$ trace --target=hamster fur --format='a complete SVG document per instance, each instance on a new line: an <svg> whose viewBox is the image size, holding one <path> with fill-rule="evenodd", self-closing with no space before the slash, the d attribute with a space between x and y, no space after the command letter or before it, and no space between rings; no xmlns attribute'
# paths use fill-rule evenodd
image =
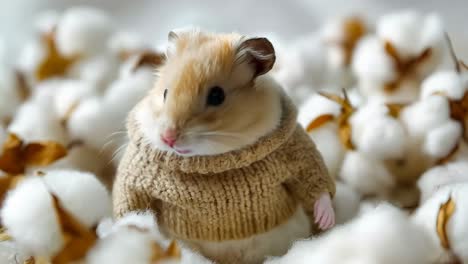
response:
<svg viewBox="0 0 468 264"><path fill-rule="evenodd" d="M157 71L159 76L150 94L137 107L136 118L148 144L156 148L184 156L213 155L240 149L255 142L261 137L272 131L279 125L281 117L281 101L282 88L267 74L259 74L255 67L245 57L239 49L239 45L245 38L236 34L215 34L205 33L198 30L191 30L184 32L170 35L171 47L168 51L166 63ZM282 255L286 252L294 240L305 238L310 234L310 222L301 208L296 213L285 223L268 232L244 239L218 242L204 241L182 241L191 247L224 263L229 259L234 263L261 263L266 255ZM225 93L225 101L219 106L207 106L207 97L211 89L216 86L221 87ZM171 148L160 138L165 129L175 129L177 133L177 140ZM274 63L274 50L272 55Z"/></svg>

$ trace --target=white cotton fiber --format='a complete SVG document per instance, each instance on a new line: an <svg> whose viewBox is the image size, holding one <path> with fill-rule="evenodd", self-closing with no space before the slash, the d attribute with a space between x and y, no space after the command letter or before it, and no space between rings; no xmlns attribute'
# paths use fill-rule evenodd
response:
<svg viewBox="0 0 468 264"><path fill-rule="evenodd" d="M348 151L345 156L340 172L340 178L347 184L363 195L386 195L391 188L395 185L395 181L391 174L385 167L382 161L379 160L370 155L367 155L361 152L355 151Z"/></svg>
<svg viewBox="0 0 468 264"><path fill-rule="evenodd" d="M421 97L425 98L432 95L436 93L442 93L447 96L453 100L457 100L462 98L466 91L466 86L458 73L453 71L442 71L433 74L423 81L421 91Z"/></svg>
<svg viewBox="0 0 468 264"><path fill-rule="evenodd" d="M381 118L371 119L364 127L358 141L356 143L359 150L369 155L371 155L382 160L403 158L407 144L406 132L400 121L388 116L382 116Z"/></svg>
<svg viewBox="0 0 468 264"><path fill-rule="evenodd" d="M457 184L449 184L442 188L423 204L415 213L413 217L414 222L424 228L429 237L432 245L432 249L429 255L433 263L441 261L448 261L450 258L450 253L442 247L440 239L437 233L437 220L440 206L445 203L451 198L455 206L453 213L448 220L445 231L452 251L456 255L464 262L468 261L468 254L466 249L468 246L468 228L466 224L468 220L468 209L466 205L468 202L468 183L459 183Z"/></svg>
<svg viewBox="0 0 468 264"><path fill-rule="evenodd" d="M28 257L24 255L21 251L21 250L14 241L2 241L4 242L0 242L0 263L8 264L13 263L24 263Z"/></svg>
<svg viewBox="0 0 468 264"><path fill-rule="evenodd" d="M7 228L9 233L14 239L25 254L30 255L52 256L56 253L63 247L64 243L51 197L42 179L37 177L31 177L20 183L19 186L8 194L1 212L2 223Z"/></svg>
<svg viewBox="0 0 468 264"><path fill-rule="evenodd" d="M316 129L309 133L310 136L315 143L324 160L329 172L332 177L336 178L340 168L346 151L338 135L338 126L335 122L331 122L326 124L321 127Z"/></svg>
<svg viewBox="0 0 468 264"><path fill-rule="evenodd" d="M119 66L119 62L117 57L103 52L104 54L99 55L83 59L72 65L69 70L69 74L70 78L75 78L83 80L93 84L96 88L96 93L103 93L111 81L117 78Z"/></svg>
<svg viewBox="0 0 468 264"><path fill-rule="evenodd" d="M81 80L75 79L68 79L63 81L55 87L55 94L53 99L56 113L61 118L65 117L72 108L77 106L84 98L90 97L96 94L96 86L92 83L88 81Z"/></svg>
<svg viewBox="0 0 468 264"><path fill-rule="evenodd" d="M4 65L0 61L0 123L5 119L13 116L17 108L21 102L19 91L17 86L16 77L14 71L10 68Z"/></svg>
<svg viewBox="0 0 468 264"><path fill-rule="evenodd" d="M462 182L468 182L468 161L459 161L457 162L449 163L445 165L442 165L434 167L429 170L422 175L418 182L418 187L421 193L421 200L424 201L431 197L431 195L441 187L450 184Z"/></svg>
<svg viewBox="0 0 468 264"><path fill-rule="evenodd" d="M154 242L149 234L140 232L136 230L126 229L128 230L121 230L106 237L98 241L94 248L89 252L86 258L86 263L93 264L111 263L116 264L141 263L150 263L153 253L152 243Z"/></svg>
<svg viewBox="0 0 468 264"><path fill-rule="evenodd" d="M448 120L450 116L450 111L449 104L446 98L442 96L435 95L425 98L424 100L418 101L407 107L405 107L401 113L400 118L404 123L410 135L413 135L418 137L424 135L428 131L437 127Z"/></svg>
<svg viewBox="0 0 468 264"><path fill-rule="evenodd" d="M285 256L273 259L266 262L270 264L296 263L294 264L309 263L343 264L358 263L374 263L387 264L400 263L405 264L424 263L428 263L426 256L429 247L423 232L409 220L407 215L397 208L387 205L382 205L372 210L351 222L333 229L328 233L318 238L310 240L296 242Z"/></svg>
<svg viewBox="0 0 468 264"><path fill-rule="evenodd" d="M130 227L136 227L141 230L145 230L149 235L150 234L152 239L154 239L167 246L170 242L160 233L154 214L150 211L142 211L140 212L131 212L116 221L111 227L106 230L101 229L101 236L105 237L110 234L118 232L122 230L128 229Z"/></svg>
<svg viewBox="0 0 468 264"><path fill-rule="evenodd" d="M86 226L91 228L99 222L103 218L111 215L111 203L110 196L106 189L98 180L94 174L69 170L56 170L54 171L48 171L44 177L44 180L52 192L58 196L64 207Z"/></svg>
<svg viewBox="0 0 468 264"><path fill-rule="evenodd" d="M120 55L123 53L130 53L144 50L149 49L149 46L141 36L133 32L120 31L113 34L109 40L108 47L112 53L116 55Z"/></svg>
<svg viewBox="0 0 468 264"><path fill-rule="evenodd" d="M110 17L102 11L91 7L73 7L68 9L67 9L59 21L56 30L56 40L59 51L65 56L82 55L93 55L103 51L106 47L108 39L112 34L114 25Z"/></svg>
<svg viewBox="0 0 468 264"><path fill-rule="evenodd" d="M55 111L52 97L45 93L33 98L21 105L12 122L7 129L16 134L22 138L29 141L35 141L52 140L63 144L67 144L67 136L63 127L60 123L60 120Z"/></svg>
<svg viewBox="0 0 468 264"><path fill-rule="evenodd" d="M376 30L379 37L392 43L401 57L405 58L419 55L425 48L438 45L442 42L444 33L442 23L439 17L435 14L423 15L417 12L410 10L406 10L393 13L386 14L379 19Z"/></svg>
<svg viewBox="0 0 468 264"><path fill-rule="evenodd" d="M336 191L335 195L333 199L333 206L335 210L336 224L342 224L352 219L358 214L360 206L360 195L353 189L349 186L341 182L336 181Z"/></svg>
<svg viewBox="0 0 468 264"><path fill-rule="evenodd" d="M438 127L430 131L427 135L424 142L423 149L425 153L433 157L440 158L446 157L456 146L461 139L462 141L462 128L459 122L449 120Z"/></svg>
<svg viewBox="0 0 468 264"><path fill-rule="evenodd" d="M353 71L357 76L360 82L363 80L374 82L380 85L380 83L392 81L397 77L394 68L394 62L387 54L384 47L384 43L378 38L374 36L365 36L358 44L354 53L352 64ZM372 91L364 91L368 94L372 93ZM377 90L377 87L373 88Z"/></svg>
<svg viewBox="0 0 468 264"><path fill-rule="evenodd" d="M47 54L46 48L43 42L38 38L36 39L28 40L21 49L19 56L17 60L16 65L21 71L32 75Z"/></svg>
<svg viewBox="0 0 468 264"><path fill-rule="evenodd" d="M328 99L325 97L318 94L313 94L306 99L299 109L298 121L305 129L308 125L308 124L314 120L321 115L330 114L336 117L340 114L341 110L341 106L337 103Z"/></svg>

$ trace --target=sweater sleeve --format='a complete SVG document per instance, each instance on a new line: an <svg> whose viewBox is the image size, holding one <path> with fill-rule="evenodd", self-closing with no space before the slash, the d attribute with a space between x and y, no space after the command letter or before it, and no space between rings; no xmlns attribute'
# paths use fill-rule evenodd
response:
<svg viewBox="0 0 468 264"><path fill-rule="evenodd" d="M126 151L118 168L116 178L113 185L112 195L113 203L113 209L114 217L117 219L122 217L129 212L146 210L150 208L151 196L144 184L138 179L141 174L139 167L133 165L134 155L135 152L131 151L132 146L129 146Z"/></svg>
<svg viewBox="0 0 468 264"><path fill-rule="evenodd" d="M291 177L286 180L284 184L288 190L303 206L307 214L313 215L314 205L316 201L323 192L328 192L332 198L335 193L335 182L330 176L320 153L317 149L314 143L306 133L302 127L298 126L287 147L287 160L290 165Z"/></svg>

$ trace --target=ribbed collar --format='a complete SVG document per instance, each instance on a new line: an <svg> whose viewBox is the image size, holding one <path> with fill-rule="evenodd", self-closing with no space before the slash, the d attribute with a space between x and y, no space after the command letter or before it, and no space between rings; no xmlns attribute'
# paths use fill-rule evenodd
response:
<svg viewBox="0 0 468 264"><path fill-rule="evenodd" d="M216 155L184 157L180 156L175 153L159 150L147 144L142 144L143 140L143 134L139 128L139 124L135 120L133 112L129 115L127 126L130 139L139 149L139 153L145 153L147 161L163 166L170 170L181 171L187 173L198 173L202 174L219 173L224 171L246 167L255 162L263 159L268 155L280 147L283 143L287 141L297 127L297 109L290 99L285 95L281 98L282 108L282 117L279 127L267 135L261 138L254 144L245 147L239 150L232 151Z"/></svg>

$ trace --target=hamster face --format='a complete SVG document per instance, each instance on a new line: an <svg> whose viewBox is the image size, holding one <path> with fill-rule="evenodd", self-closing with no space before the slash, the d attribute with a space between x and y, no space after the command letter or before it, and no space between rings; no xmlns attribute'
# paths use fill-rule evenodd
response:
<svg viewBox="0 0 468 264"><path fill-rule="evenodd" d="M257 39L246 44L245 39L235 34L218 35L192 31L173 36L173 50L168 51L167 61L159 71L159 77L153 89L138 107L136 116L145 137L151 145L159 149L186 156L205 155L214 155L238 149L251 144L276 128L279 123L281 114L279 87L270 77L264 75L274 64L274 49L266 39ZM257 41L267 41L267 43L253 43Z"/></svg>

